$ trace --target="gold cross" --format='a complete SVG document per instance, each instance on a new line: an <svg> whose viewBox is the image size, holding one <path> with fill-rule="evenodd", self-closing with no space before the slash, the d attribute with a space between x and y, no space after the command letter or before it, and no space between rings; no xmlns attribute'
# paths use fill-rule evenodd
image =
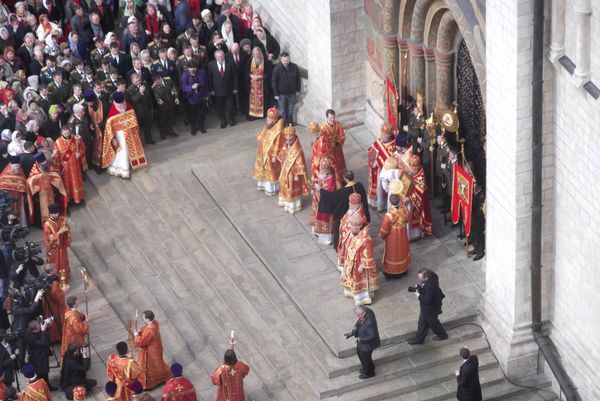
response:
<svg viewBox="0 0 600 401"><path fill-rule="evenodd" d="M232 376L235 376L236 372L235 369L231 369L230 371L230 375Z"/></svg>

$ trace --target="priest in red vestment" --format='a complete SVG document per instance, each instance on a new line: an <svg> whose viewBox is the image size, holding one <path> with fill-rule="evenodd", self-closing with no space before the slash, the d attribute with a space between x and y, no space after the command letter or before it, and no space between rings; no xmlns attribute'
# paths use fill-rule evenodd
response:
<svg viewBox="0 0 600 401"><path fill-rule="evenodd" d="M381 126L380 138L374 141L374 143L369 147L368 152L369 183L368 198L369 205L379 211L383 211L387 205L387 196L381 183L380 173L387 159L393 155L396 149L396 144L394 140L393 126L385 121Z"/></svg>
<svg viewBox="0 0 600 401"><path fill-rule="evenodd" d="M44 242L46 250L46 262L55 264L60 277L63 276L68 280L70 279L70 267L68 255L68 248L71 243L71 236L70 227L65 216L60 216L61 208L58 204L52 204L48 206L49 218L43 225L44 237Z"/></svg>
<svg viewBox="0 0 600 401"><path fill-rule="evenodd" d="M154 397L151 396L148 392L144 391L143 385L140 381L136 380L130 386L130 388L133 394L132 401L156 401Z"/></svg>
<svg viewBox="0 0 600 401"><path fill-rule="evenodd" d="M66 310L65 297L60 281L55 281L45 293L43 299L43 317L47 318L51 316L55 316L55 323L49 326L50 337L51 343L57 343L62 341L62 337L64 322L64 318ZM48 263L44 269L46 274L59 276L55 264Z"/></svg>
<svg viewBox="0 0 600 401"><path fill-rule="evenodd" d="M113 102L109 110L108 117L105 128L102 151L102 168L108 168L107 173L124 178L130 178L131 169L137 169L146 166L147 162L142 144L140 139L139 126L135 112L131 104L126 101L123 93L118 91L113 93Z"/></svg>
<svg viewBox="0 0 600 401"><path fill-rule="evenodd" d="M426 235L432 235L432 220L428 193L424 170L418 155L414 154L410 156L406 171L411 177L413 182L411 194L408 194L410 214L410 223L409 240L413 240L424 237Z"/></svg>
<svg viewBox="0 0 600 401"><path fill-rule="evenodd" d="M69 200L77 204L82 202L85 197L83 179L83 172L88 169L84 143L79 135L72 136L69 128L66 124L61 131L61 136L55 141L54 145L53 160L59 171Z"/></svg>
<svg viewBox="0 0 600 401"><path fill-rule="evenodd" d="M224 363L215 369L215 370L211 376L212 383L217 386L217 392L216 401L245 401L245 396L243 386L243 380L248 374L250 370L249 366L242 362L237 360L237 357L233 349L229 349L225 352L224 359Z"/></svg>
<svg viewBox="0 0 600 401"><path fill-rule="evenodd" d="M337 249L338 263L338 271L343 272L345 260L346 244L351 234L350 219L356 214L360 214L364 217L363 224L365 227L369 224L366 217L363 203L361 195L356 192L349 194L349 208L340 221L339 230L339 237Z"/></svg>
<svg viewBox="0 0 600 401"><path fill-rule="evenodd" d="M196 392L192 383L186 378L182 376L183 367L178 363L176 363L171 366L171 372L173 376L170 380L167 381L163 390L161 401L197 401Z"/></svg>
<svg viewBox="0 0 600 401"><path fill-rule="evenodd" d="M390 197L391 207L383 217L379 235L384 240L383 263L383 268L386 278L398 278L407 271L412 262L407 231L407 226L409 219L409 212L402 203L399 195L393 194Z"/></svg>
<svg viewBox="0 0 600 401"><path fill-rule="evenodd" d="M24 205L24 196L26 193L26 179L20 164L19 163L19 156L10 156L10 163L6 165L0 174L0 190L5 190L9 191L10 197L18 199L18 201L10 206L12 214L19 217L19 224L26 226L27 221L26 221Z"/></svg>
<svg viewBox="0 0 600 401"><path fill-rule="evenodd" d="M281 166L276 157L283 146L285 140L283 136L284 120L280 118L279 111L275 108L270 108L267 114L266 123L257 137L258 147L257 145L255 164L253 173L253 177L257 182L257 190L264 191L267 196L275 196L279 191L279 178L281 170Z"/></svg>
<svg viewBox="0 0 600 401"><path fill-rule="evenodd" d="M78 297L73 296L69 296L65 302L70 309L64 313L63 335L61 345L61 363L65 353L71 344L85 344L85 336L88 334L89 330L88 322L86 322L86 316L77 310L79 303Z"/></svg>
<svg viewBox="0 0 600 401"><path fill-rule="evenodd" d="M318 205L320 200L321 193L321 189L330 192L335 191L336 187L335 177L333 173L332 162L329 158L322 158L320 164L318 179L314 184L311 211L311 215L309 222L313 227L312 232L319 237L318 244L328 246L332 244L333 234L332 236L333 224L333 214L318 211L319 209Z"/></svg>
<svg viewBox="0 0 600 401"><path fill-rule="evenodd" d="M66 209L68 202L68 196L61 177L58 172L49 170L49 165L45 160L44 153L40 153L35 156L36 160L26 181L27 196L29 209L29 222L33 224L37 217L42 225L49 219L48 207L50 204L59 203ZM55 192L61 195L59 199L56 198ZM36 216L36 210L39 215L40 216ZM33 198L37 195L37 199Z"/></svg>
<svg viewBox="0 0 600 401"><path fill-rule="evenodd" d="M280 188L278 205L284 207L284 211L294 214L302 209L302 197L308 195L309 191L307 173L304 153L301 145L299 139L296 134L296 129L290 125L284 129L284 135L286 142L277 157L282 166L279 180Z"/></svg>
<svg viewBox="0 0 600 401"><path fill-rule="evenodd" d="M332 150L336 180L338 187L341 187L343 180L343 174L346 169L346 165L343 150L343 146L345 142L345 132L341 124L336 119L336 115L334 110L330 109L326 111L326 120L321 127L322 131L329 140Z"/></svg>
<svg viewBox="0 0 600 401"><path fill-rule="evenodd" d="M118 385L114 397L122 401L131 401L132 397L132 392L129 386L142 374L142 369L137 362L127 356L129 346L124 342L119 342L116 346L118 355L112 354L107 358L107 375L109 380L113 381Z"/></svg>
<svg viewBox="0 0 600 401"><path fill-rule="evenodd" d="M91 164L99 171L101 170L102 162L103 134L102 127L104 127L104 117L105 111L102 103L97 97L93 90L89 89L84 92L84 98L87 104L87 114L89 115L91 124L93 126L92 151L92 157Z"/></svg>
<svg viewBox="0 0 600 401"><path fill-rule="evenodd" d="M335 178L335 168L333 160L333 149L327 136L321 129L318 124L319 123L313 121L309 123L308 128L309 131L315 138L311 145L312 149L312 154L310 163L311 165L311 178L313 185L318 181L318 177L321 159L326 158L332 162L331 166ZM342 182L338 182L336 176L336 187L339 188Z"/></svg>
<svg viewBox="0 0 600 401"><path fill-rule="evenodd" d="M145 389L151 389L164 382L171 377L171 373L169 367L163 360L163 347L158 323L154 319L154 313L149 310L143 312L144 326L135 333L135 347L139 348L140 350L137 362L142 369L142 373L138 378Z"/></svg>
<svg viewBox="0 0 600 401"><path fill-rule="evenodd" d="M28 364L23 366L21 370L27 382L27 384L19 394L19 401L52 401L52 399L48 385L45 380L37 377L34 370L34 365Z"/></svg>

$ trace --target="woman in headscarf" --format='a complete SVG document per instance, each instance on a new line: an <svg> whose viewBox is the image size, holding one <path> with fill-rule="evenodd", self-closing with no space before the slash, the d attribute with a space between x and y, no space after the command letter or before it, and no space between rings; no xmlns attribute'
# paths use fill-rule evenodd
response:
<svg viewBox="0 0 600 401"><path fill-rule="evenodd" d="M24 152L24 148L23 148L25 140L23 139L23 135L18 131L16 130L12 132L11 137L11 141L8 145L7 150L8 148L8 152L11 156L15 156L19 155Z"/></svg>
<svg viewBox="0 0 600 401"><path fill-rule="evenodd" d="M232 46L236 41L234 37L234 35L231 21L228 20L223 23L221 30L221 35L224 41L227 48L231 48Z"/></svg>
<svg viewBox="0 0 600 401"><path fill-rule="evenodd" d="M174 37L172 30L172 28L168 23L164 22L161 24L161 28L160 35L161 39L166 45L170 47L174 45L175 42Z"/></svg>
<svg viewBox="0 0 600 401"><path fill-rule="evenodd" d="M141 49L138 43L136 42L132 42L129 47L130 52L130 56L131 60L138 59L140 56Z"/></svg>
<svg viewBox="0 0 600 401"><path fill-rule="evenodd" d="M47 36L45 41L46 45L44 49L44 53L51 56L57 57L60 53L60 47L58 41L58 35L53 32L52 34Z"/></svg>
<svg viewBox="0 0 600 401"><path fill-rule="evenodd" d="M140 59L142 63L142 65L150 70L152 66L152 64L154 60L151 58L150 53L148 50L145 49L140 52Z"/></svg>
<svg viewBox="0 0 600 401"><path fill-rule="evenodd" d="M265 61L262 51L259 47L254 47L252 51L252 56L246 66L245 76L249 95L249 111L248 115L249 119L258 118L264 118L271 103L270 85L272 64Z"/></svg>
<svg viewBox="0 0 600 401"><path fill-rule="evenodd" d="M36 31L36 35L39 41L45 42L47 36L52 34L53 29L57 28L57 26L48 20L47 14L40 14L39 19L39 25Z"/></svg>
<svg viewBox="0 0 600 401"><path fill-rule="evenodd" d="M6 26L1 26L0 29L0 52L3 52L6 47L13 47L14 45L14 40Z"/></svg>
<svg viewBox="0 0 600 401"><path fill-rule="evenodd" d="M252 41L252 47L256 46L260 47L262 51L266 58L270 61L276 60L279 56L280 52L280 48L279 44L275 38L269 34L267 34L264 28L260 27L254 31L255 35Z"/></svg>
<svg viewBox="0 0 600 401"><path fill-rule="evenodd" d="M26 114L27 118L30 120L35 120L38 124L39 127L42 127L46 121L47 116L44 110L38 106L36 100L30 100L28 104L28 108ZM37 136L37 131L36 134Z"/></svg>

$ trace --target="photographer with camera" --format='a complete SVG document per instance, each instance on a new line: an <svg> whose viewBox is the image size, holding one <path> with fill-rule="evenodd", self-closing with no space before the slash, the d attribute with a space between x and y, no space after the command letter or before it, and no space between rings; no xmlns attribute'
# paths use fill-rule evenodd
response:
<svg viewBox="0 0 600 401"><path fill-rule="evenodd" d="M59 389L50 384L48 375L49 373L49 355L51 354L50 343L50 338L48 330L49 326L53 323L51 318L43 320L40 315L40 319L34 320L29 323L28 328L24 336L28 351L29 363L34 366L34 371L37 377L45 380L50 390L53 391Z"/></svg>
<svg viewBox="0 0 600 401"><path fill-rule="evenodd" d="M14 372L18 369L18 359L20 352L19 348L13 344L17 338L13 335L7 335L6 331L2 330L0 333L0 370L4 371L3 378L4 385L11 386L15 378Z"/></svg>
<svg viewBox="0 0 600 401"><path fill-rule="evenodd" d="M362 366L359 372L359 379L367 379L375 376L375 367L372 358L372 352L381 345L375 313L370 308L363 306L356 306L354 310L357 320L351 332L345 334L346 339L353 337L357 337L357 346L356 351Z"/></svg>
<svg viewBox="0 0 600 401"><path fill-rule="evenodd" d="M12 288L10 292L14 292L14 298L12 302L12 307L11 314L13 318L11 332L19 336L17 347L22 351L25 349L22 336L25 332L30 321L34 320L39 313L40 309L40 303L44 295L44 290L40 289L35 292L35 296L31 300L31 290L29 287L25 287L20 291L16 291ZM24 353L23 351L19 358L19 362L22 363L24 358Z"/></svg>
<svg viewBox="0 0 600 401"><path fill-rule="evenodd" d="M71 344L65 353L61 369L60 384L61 389L64 391L67 399L72 400L73 398L73 389L78 386L83 386L89 391L98 384L96 380L85 378L90 367L90 351L89 346L75 343L77 344Z"/></svg>
<svg viewBox="0 0 600 401"><path fill-rule="evenodd" d="M449 338L438 317L442 312L442 301L445 296L439 286L439 280L437 274L427 269L423 268L419 270L417 277L420 283L413 287L408 288L408 292L414 292L418 297L420 304L420 311L416 336L406 341L411 345L419 345L423 344L430 327L436 335L431 338L435 341L441 341Z"/></svg>
<svg viewBox="0 0 600 401"><path fill-rule="evenodd" d="M13 256L14 262L11 269L10 277L14 288L19 289L25 285L29 281L38 277L40 274L38 267L44 264L43 260L37 256L33 255L29 247L31 245L26 243L26 246L17 248L13 251ZM37 245L33 244L34 248Z"/></svg>

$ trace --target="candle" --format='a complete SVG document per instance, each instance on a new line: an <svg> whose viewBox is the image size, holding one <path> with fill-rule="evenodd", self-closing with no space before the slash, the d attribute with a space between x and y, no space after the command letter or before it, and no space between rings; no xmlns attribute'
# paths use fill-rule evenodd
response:
<svg viewBox="0 0 600 401"><path fill-rule="evenodd" d="M234 339L234 332L232 329L230 336L231 339Z"/></svg>

